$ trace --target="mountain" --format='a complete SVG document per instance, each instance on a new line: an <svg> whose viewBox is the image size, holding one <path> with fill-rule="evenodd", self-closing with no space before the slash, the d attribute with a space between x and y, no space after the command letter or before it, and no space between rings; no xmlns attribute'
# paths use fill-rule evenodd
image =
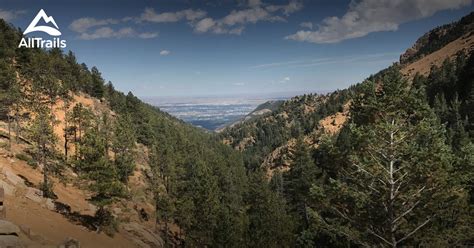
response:
<svg viewBox="0 0 474 248"><path fill-rule="evenodd" d="M297 137L303 135L306 143L310 146L317 145L319 137L325 133L337 133L348 119L351 100L358 92L361 85L357 84L349 88L324 95L312 94L295 97L282 103L281 107L266 115L249 118L243 122L238 122L221 131L223 142L249 155L245 156L252 166L263 166L271 171L280 167L284 170L288 170L289 162L288 158ZM456 22L438 27L425 34L417 40L413 46L400 56L400 62L394 65L411 81L417 74L428 76L433 68L442 66L446 59L454 60L461 55L469 56L474 48L474 12ZM376 78L384 72L382 71L368 79Z"/></svg>
<svg viewBox="0 0 474 248"><path fill-rule="evenodd" d="M22 34L11 25L0 19L0 182L5 194L1 215L7 220L0 223L0 242L14 241L26 245L43 247L77 245L91 247L373 247L428 246L432 247L469 246L473 243L474 169L474 101L471 14L460 21L434 30L420 39L411 51L402 56L401 61L353 86L327 94L306 94L281 102L269 102L258 107L250 117L215 134L192 126L142 101L130 92L125 94L116 90L111 82L105 82L99 69L78 63L73 52L64 53L58 49L45 50L17 47Z"/></svg>
<svg viewBox="0 0 474 248"><path fill-rule="evenodd" d="M400 56L400 64L405 65L412 63L438 51L444 49L449 49L451 46L453 49L449 51L450 55L455 55L457 51L467 49L472 49L472 43L470 38L469 38L474 30L474 12L453 23L444 25L436 28L428 32L418 39L412 47L406 50L406 52ZM447 45L453 43L449 46Z"/></svg>
<svg viewBox="0 0 474 248"><path fill-rule="evenodd" d="M474 165L474 99L473 12L457 22L436 28L423 36L406 52L400 56L400 62L369 77L365 80L348 88L324 95L310 94L294 97L286 101L275 111L229 127L220 132L222 142L241 152L248 170L262 170L273 189L284 197L287 211L294 219L298 245L304 246L344 247L349 246L449 246L455 243L461 246L468 246L473 243L472 216L474 190L472 177ZM459 210L455 216L448 215Z"/></svg>
<svg viewBox="0 0 474 248"><path fill-rule="evenodd" d="M17 233L23 243L49 247L57 245L70 237L87 247L159 247L168 244L180 245L184 242L198 246L209 243L230 242L234 239L241 240L246 227L242 221L247 215L244 206L247 178L240 154L221 143L212 135L188 124L140 100L131 93L125 94L116 90L111 82L105 83L99 70L77 62L73 52L65 54L59 49L44 50L40 49L18 48L18 43L22 35L17 29L0 19L0 147L1 183L5 191L6 219L21 227L21 233ZM232 231L235 235L217 239L217 232ZM204 208L212 212L201 212ZM227 222L218 221L217 216ZM202 234L203 227L208 234Z"/></svg>
<svg viewBox="0 0 474 248"><path fill-rule="evenodd" d="M278 109L284 101L282 100L271 100L263 103L257 106L256 108L246 115L238 120L231 123L228 123L216 129L216 132L220 132L226 128L228 127L232 127L240 123L242 123L251 120L260 116L268 114Z"/></svg>

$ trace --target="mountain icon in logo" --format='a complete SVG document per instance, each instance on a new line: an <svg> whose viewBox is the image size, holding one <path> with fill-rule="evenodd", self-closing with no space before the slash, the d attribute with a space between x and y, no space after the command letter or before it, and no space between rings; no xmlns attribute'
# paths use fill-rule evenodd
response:
<svg viewBox="0 0 474 248"><path fill-rule="evenodd" d="M57 24L52 16L47 16L47 15L43 9L41 9L33 20L24 32L25 35L32 32L39 31L44 32L52 36L60 36L62 32L60 32ZM37 26L37 25L40 20L41 18L46 23L52 23L56 28L48 26Z"/></svg>

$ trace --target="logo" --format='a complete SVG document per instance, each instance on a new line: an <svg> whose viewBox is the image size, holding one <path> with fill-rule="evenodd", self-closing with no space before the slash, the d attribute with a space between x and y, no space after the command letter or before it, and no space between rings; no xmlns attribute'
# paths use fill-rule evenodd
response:
<svg viewBox="0 0 474 248"><path fill-rule="evenodd" d="M52 16L48 16L45 11L41 9L33 20L26 29L23 34L24 35L34 32L43 32L51 36L60 36L61 33L57 24ZM35 48L66 48L66 40L62 40L58 37L56 37L51 40L40 38L31 38L29 37L27 38L23 37L18 47ZM51 24L55 26L37 25L42 19L45 24Z"/></svg>
<svg viewBox="0 0 474 248"><path fill-rule="evenodd" d="M41 31L46 33L52 36L60 36L62 32L60 32L57 24L52 16L47 16L47 15L43 9L41 9L33 20L24 32L24 36L25 35L29 33L37 31ZM56 29L52 27L46 26L37 26L40 19L43 19L45 23L52 23L56 28Z"/></svg>

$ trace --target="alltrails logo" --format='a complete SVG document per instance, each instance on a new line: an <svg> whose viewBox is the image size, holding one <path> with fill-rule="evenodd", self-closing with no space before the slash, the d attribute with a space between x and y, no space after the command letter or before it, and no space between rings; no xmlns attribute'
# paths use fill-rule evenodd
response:
<svg viewBox="0 0 474 248"><path fill-rule="evenodd" d="M61 33L57 24L52 16L48 16L42 8L24 32L23 34L25 35L32 32L37 32L37 31L46 33L52 36L60 36ZM62 40L58 37L56 37L51 40L40 38L31 38L23 38L20 42L19 47L34 48L66 48L66 40ZM38 23L41 19L47 24L51 23L55 27L47 26L38 26Z"/></svg>

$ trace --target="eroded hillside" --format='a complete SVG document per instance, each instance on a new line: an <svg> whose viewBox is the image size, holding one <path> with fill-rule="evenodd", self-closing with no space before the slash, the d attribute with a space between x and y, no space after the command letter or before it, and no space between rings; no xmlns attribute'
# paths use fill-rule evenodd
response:
<svg viewBox="0 0 474 248"><path fill-rule="evenodd" d="M254 119L250 119L229 127L222 131L223 142L246 154L248 161L252 166L266 168L268 175L272 175L274 170L288 171L291 164L291 156L296 139L301 135L307 145L312 148L317 147L321 135L336 135L349 119L351 98L357 95L360 83L346 90L339 91L326 95L311 95L296 97L284 102L281 106L272 112ZM460 56L469 56L474 49L474 14L472 13L459 21L433 29L418 39L415 44L400 56L400 62L394 64L407 79L411 81L417 74L427 77L433 68L442 66L446 60L454 61ZM374 80L379 73L373 77L368 80ZM263 156L264 160L257 160Z"/></svg>

